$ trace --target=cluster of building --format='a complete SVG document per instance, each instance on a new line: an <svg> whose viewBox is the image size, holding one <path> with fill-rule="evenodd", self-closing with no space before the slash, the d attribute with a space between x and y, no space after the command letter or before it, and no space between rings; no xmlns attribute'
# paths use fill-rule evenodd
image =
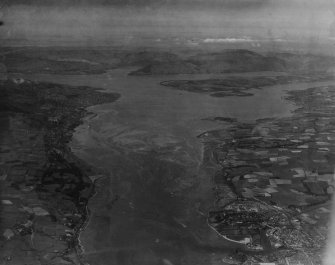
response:
<svg viewBox="0 0 335 265"><path fill-rule="evenodd" d="M308 253L308 257L317 256L322 250L326 241L326 233L329 222L330 200L334 192L335 174L334 170L335 158L335 125L334 121L335 107L335 87L320 87L302 91L295 91L290 93L288 99L294 101L300 108L296 110L293 116L288 118L259 120L252 124L239 123L234 121L225 129L225 133L215 132L206 139L214 138L216 142L221 139L221 144L217 144L212 159L222 167L222 171L214 179L216 186L216 210L209 215L209 223L221 233L228 237L240 239L237 235L241 237L249 237L250 241L242 241L251 249L269 249L278 249L288 248ZM299 258L281 259L287 264L311 264L302 261L295 263ZM220 195L220 191L225 191L225 196Z"/></svg>

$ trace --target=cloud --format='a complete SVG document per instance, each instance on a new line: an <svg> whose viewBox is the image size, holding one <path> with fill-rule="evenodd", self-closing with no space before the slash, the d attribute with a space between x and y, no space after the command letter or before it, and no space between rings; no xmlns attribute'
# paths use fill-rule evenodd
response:
<svg viewBox="0 0 335 265"><path fill-rule="evenodd" d="M256 41L248 37L244 37L246 38L214 38L207 38L202 41L205 43L238 43L248 42L252 42Z"/></svg>
<svg viewBox="0 0 335 265"><path fill-rule="evenodd" d="M249 40L245 40L240 36L249 36L254 40L267 39L280 39L284 40L297 39L301 40L311 37L319 39L332 37L335 31L331 25L334 20L334 15L329 7L333 0L321 0L317 3L307 0L260 0L138 0L106 0L93 1L71 0L10 0L11 3L31 3L27 6L21 5L9 6L1 19L5 23L0 28L0 40L13 39L25 39L29 41L50 40L50 39L70 41L111 42L118 38L127 38L131 36L146 38L168 38L175 36L188 39L193 37L203 39L209 38L208 42L252 42ZM67 7L52 7L45 3L61 3ZM67 6L71 3L80 3L74 6ZM94 2L95 6L85 6Z"/></svg>

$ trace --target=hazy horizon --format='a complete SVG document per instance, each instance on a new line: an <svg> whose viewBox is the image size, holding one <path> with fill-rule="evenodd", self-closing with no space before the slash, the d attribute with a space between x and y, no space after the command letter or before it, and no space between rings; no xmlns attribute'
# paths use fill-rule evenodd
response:
<svg viewBox="0 0 335 265"><path fill-rule="evenodd" d="M267 41L280 43L285 42L305 43L311 46L326 44L331 47L335 44L334 15L335 5L331 0L318 2L295 0L288 3L283 0L276 1L270 0L225 0L221 1L215 0L205 1L196 0L120 1L77 1L73 2L65 1L28 1L17 0L8 2L1 10L1 16L4 24L0 29L0 39L3 44L16 45L22 43L37 45L51 45L69 43L79 43L90 46L101 45L155 43L169 41L181 44L198 44L207 39L220 39L222 43L250 43L254 42L255 46Z"/></svg>

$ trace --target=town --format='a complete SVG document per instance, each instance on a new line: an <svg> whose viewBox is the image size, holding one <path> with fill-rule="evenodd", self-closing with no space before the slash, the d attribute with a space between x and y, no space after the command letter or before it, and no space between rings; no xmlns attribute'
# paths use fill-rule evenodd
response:
<svg viewBox="0 0 335 265"><path fill-rule="evenodd" d="M311 88L304 91L290 91L287 99L296 103L298 107L293 116L288 118L259 120L255 123L249 124L227 119L223 121L229 124L225 130L209 132L200 136L202 140L212 152L207 152L208 159L220 165L221 169L214 177L216 199L214 209L209 213L208 224L221 235L228 239L239 243L247 249L255 252L268 253L260 258L259 254L249 255L247 261L260 262L274 262L274 264L321 264L323 250L327 241L327 235L330 221L329 216L334 186L335 139L332 135L335 131L335 125L332 118L335 113L335 87L329 86ZM223 119L216 119L221 123Z"/></svg>

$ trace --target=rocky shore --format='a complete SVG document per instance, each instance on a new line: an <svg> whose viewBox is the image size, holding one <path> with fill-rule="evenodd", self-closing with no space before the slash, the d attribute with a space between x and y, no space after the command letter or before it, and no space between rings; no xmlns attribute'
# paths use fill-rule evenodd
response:
<svg viewBox="0 0 335 265"><path fill-rule="evenodd" d="M81 264L80 255L79 233L87 221L88 215L87 204L89 199L94 193L93 177L99 173L73 155L68 145L70 141L74 130L88 113L85 108L89 106L116 101L119 97L119 94L105 93L89 87L72 87L64 85L32 82L21 79L0 81L0 113L1 127L0 148L1 156L0 165L1 199L0 242L1 264Z"/></svg>

